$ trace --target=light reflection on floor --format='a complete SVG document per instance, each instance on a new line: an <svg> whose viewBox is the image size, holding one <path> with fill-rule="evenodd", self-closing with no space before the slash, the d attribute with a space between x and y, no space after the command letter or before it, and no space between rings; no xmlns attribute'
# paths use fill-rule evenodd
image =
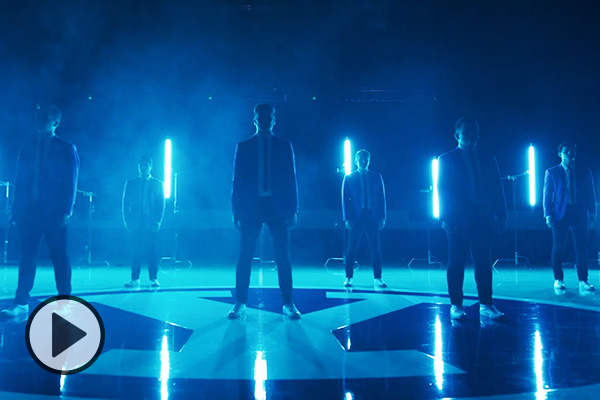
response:
<svg viewBox="0 0 600 400"><path fill-rule="evenodd" d="M368 271L357 271L355 291L349 293L341 287L343 271L328 272L321 267L296 267L294 273L296 306L304 313L301 321L289 321L282 317L276 273L270 268L254 274L247 316L243 321L228 321L225 317L231 305L232 268L219 266L187 271L161 271L161 291L123 292L114 277L127 278L126 268L75 269L73 281L76 293L96 305L107 325L107 348L95 364L83 373L62 378L48 373L32 362L23 346L22 321L1 321L0 327L0 399L65 398L132 398L181 399L196 395L224 398L346 398L482 398L495 395L516 398L552 399L561 396L595 398L600 387L600 344L597 340L597 328L600 324L600 295L582 296L575 290L575 271L567 271L567 293L559 297L553 293L550 269L503 269L494 276L497 306L507 313L508 322L492 326L479 325L477 300L471 297L465 304L470 320L458 326L449 320L444 270L389 268L383 270L391 290L375 294ZM9 267L0 272L2 305L6 304L16 282L16 269ZM54 294L51 270L41 268L33 295ZM473 276L466 274L465 293L474 295ZM598 280L598 271L592 271L592 279Z"/></svg>

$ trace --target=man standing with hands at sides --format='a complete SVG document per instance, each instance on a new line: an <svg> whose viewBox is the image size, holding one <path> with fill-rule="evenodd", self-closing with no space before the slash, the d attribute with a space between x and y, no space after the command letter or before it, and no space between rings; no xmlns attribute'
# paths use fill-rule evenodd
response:
<svg viewBox="0 0 600 400"><path fill-rule="evenodd" d="M553 242L551 258L554 274L554 290L559 291L565 290L563 269L562 265L565 242L569 228L572 229L576 250L577 273L579 281L579 291L584 292L594 291L594 287L588 283L588 262L587 241L589 224L593 223L596 217L596 200L593 179L589 168L576 164L577 145L568 141L560 144L558 148L558 154L561 159L560 164L546 170L544 183L543 202L544 215L548 226L552 229Z"/></svg>
<svg viewBox="0 0 600 400"><path fill-rule="evenodd" d="M131 280L125 284L125 288L140 289L140 284L141 263L143 258L148 264L150 287L156 289L160 287L157 277L158 271L158 261L157 248L158 234L164 217L165 201L163 183L151 175L153 163L151 156L145 155L139 158L138 165L139 177L127 181L124 188L122 206L123 219L126 230L131 233L132 253L132 263Z"/></svg>
<svg viewBox="0 0 600 400"><path fill-rule="evenodd" d="M258 104L254 109L254 123L257 133L245 141L238 143L235 153L232 198L233 218L235 226L240 230L240 250L236 273L236 303L228 315L228 319L237 319L245 314L251 271L251 264L258 236L264 222L268 227L272 237L274 248L280 287L283 300L283 314L292 319L299 319L301 314L292 302L292 275L290 253L290 231L297 223L298 199L294 151L291 143L273 134L273 128L276 121L274 107L268 104Z"/></svg>
<svg viewBox="0 0 600 400"><path fill-rule="evenodd" d="M447 233L448 241L448 262L447 277L451 306L450 314L452 319L464 319L466 315L463 305L463 286L465 263L470 249L474 263L474 271L480 303L480 317L491 319L499 319L505 316L492 305L492 282L491 249L494 236L504 230L506 218L506 206L503 188L496 159L492 156L483 154L477 147L479 136L479 124L473 117L461 117L455 124L455 132L454 136L458 143L457 148L440 156L438 188L440 208L440 218Z"/></svg>
<svg viewBox="0 0 600 400"><path fill-rule="evenodd" d="M344 287L351 288L353 284L354 263L363 233L367 235L373 265L374 283L374 289L380 290L388 286L382 279L380 235L380 230L384 228L386 219L386 204L384 184L381 174L369 170L371 155L367 150L362 149L355 153L355 162L357 166L357 171L345 176L342 185L342 210L346 228L349 232L347 249L345 257L346 273L346 278L344 282Z"/></svg>
<svg viewBox="0 0 600 400"><path fill-rule="evenodd" d="M42 236L45 238L54 267L56 285L59 295L71 295L71 266L68 254L67 237L67 226L75 204L79 166L79 158L75 146L56 136L55 131L61 120L61 111L54 105L43 105L38 107L35 117L36 137L28 138L19 151L13 208L10 223L18 228L20 238L21 254L18 277L18 284L14 304L9 308L2 311L2 317L13 317L29 313L28 298L34 284L36 269L36 255Z"/></svg>

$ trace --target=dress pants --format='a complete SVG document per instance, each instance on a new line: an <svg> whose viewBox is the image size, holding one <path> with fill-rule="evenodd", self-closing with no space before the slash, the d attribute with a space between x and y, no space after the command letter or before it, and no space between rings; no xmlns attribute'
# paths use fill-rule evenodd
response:
<svg viewBox="0 0 600 400"><path fill-rule="evenodd" d="M588 281L588 254L587 247L588 229L586 212L579 209L577 205L568 205L564 216L560 221L556 221L552 229L553 239L553 244L551 256L551 261L554 273L555 280L564 280L564 275L562 266L566 238L570 227L573 233L576 252L577 273L579 281Z"/></svg>
<svg viewBox="0 0 600 400"><path fill-rule="evenodd" d="M463 287L465 266L470 249L474 264L475 279L479 296L480 304L488 305L492 305L492 281L491 250L494 233L492 228L489 222L480 220L463 226L458 227L456 231L451 232L447 232L448 242L448 258L447 279L450 298L452 305L462 305L463 301Z"/></svg>
<svg viewBox="0 0 600 400"><path fill-rule="evenodd" d="M132 280L136 280L140 278L142 262L144 261L148 263L149 279L152 280L157 279L158 268L159 266L157 252L158 233L149 229L139 229L131 231L132 251Z"/></svg>
<svg viewBox="0 0 600 400"><path fill-rule="evenodd" d="M284 304L292 302L292 278L290 248L290 232L286 225L285 220L277 216L271 197L258 197L257 202L257 211L252 215L245 216L240 221L240 251L236 271L236 302L247 303L251 272L251 266L258 236L264 222L267 226L271 234L274 247L275 259L278 274L279 284Z"/></svg>
<svg viewBox="0 0 600 400"><path fill-rule="evenodd" d="M353 278L354 264L356 260L356 256L363 233L366 234L369 245L373 267L374 278L379 280L382 276L381 259L380 230L377 222L373 217L371 211L367 209L363 209L359 220L354 222L352 229L348 231L348 241L345 259L346 277Z"/></svg>
<svg viewBox="0 0 600 400"><path fill-rule="evenodd" d="M62 226L60 218L49 218L39 211L32 211L23 220L19 221L20 251L21 255L18 274L18 285L15 299L15 303L21 305L27 304L30 292L33 288L36 271L36 261L38 248L43 235L48 248L50 257L53 263L56 286L59 295L71 295L71 266L68 254L67 237L68 232L67 225Z"/></svg>

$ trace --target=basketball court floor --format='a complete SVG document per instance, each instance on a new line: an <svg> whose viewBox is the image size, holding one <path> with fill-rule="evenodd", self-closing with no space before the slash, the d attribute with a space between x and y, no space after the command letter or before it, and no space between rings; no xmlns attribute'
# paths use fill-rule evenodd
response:
<svg viewBox="0 0 600 400"><path fill-rule="evenodd" d="M282 316L276 271L269 265L254 267L246 317L237 321L226 319L233 302L231 296L235 273L232 265L207 265L186 269L162 269L159 274L161 289L152 291L143 270L142 288L134 292L122 289L130 274L125 267L73 267L73 294L89 302L100 313L105 329L105 341L100 356L89 368L72 375L57 375L43 369L32 359L25 343L26 317L0 320L0 399L339 399L431 399L435 398L552 399L600 399L600 294L580 295L574 269L565 270L566 293L554 293L551 267L503 267L494 274L495 305L508 317L501 324L480 320L472 269L466 272L465 289L468 320L457 325L450 320L444 268L421 266L384 266L384 279L390 287L382 292L374 291L371 269L364 265L355 274L355 288L349 292L342 287L344 275L341 266L294 265L295 304L303 314L301 320L288 320ZM56 294L52 268L39 267L29 312L45 299ZM0 307L10 304L17 282L16 266L0 267ZM600 286L597 266L590 272L590 283Z"/></svg>

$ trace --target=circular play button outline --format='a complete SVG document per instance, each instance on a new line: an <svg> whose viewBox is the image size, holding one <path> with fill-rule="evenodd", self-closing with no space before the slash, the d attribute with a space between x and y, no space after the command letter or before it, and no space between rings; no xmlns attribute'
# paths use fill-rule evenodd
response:
<svg viewBox="0 0 600 400"><path fill-rule="evenodd" d="M38 305L29 316L26 326L25 335L26 346L33 360L44 369L54 374L65 375L75 374L84 370L93 364L101 354L105 340L105 328L99 313L92 305L79 297L68 295L60 295L49 298ZM48 346L53 347L52 331L56 329L64 329L67 324L66 329L72 329L80 336L55 355L66 357L71 348L88 335L88 340L95 340L97 349L89 354L87 361L77 364L77 368L69 369L57 369L43 361L44 355L37 355L35 348L40 348L40 337L49 337ZM69 318L60 315L53 303L59 306L66 304L69 313L78 312L80 318L87 318L87 324L92 325L93 334L89 334L78 326L69 322ZM44 316L44 321L39 322L36 317ZM32 345L32 325L34 332L34 342ZM44 329L42 334L34 331ZM64 347L64 340L58 344ZM61 326L57 328L57 321ZM83 331L83 336L78 333ZM44 348L44 353L48 349Z"/></svg>

